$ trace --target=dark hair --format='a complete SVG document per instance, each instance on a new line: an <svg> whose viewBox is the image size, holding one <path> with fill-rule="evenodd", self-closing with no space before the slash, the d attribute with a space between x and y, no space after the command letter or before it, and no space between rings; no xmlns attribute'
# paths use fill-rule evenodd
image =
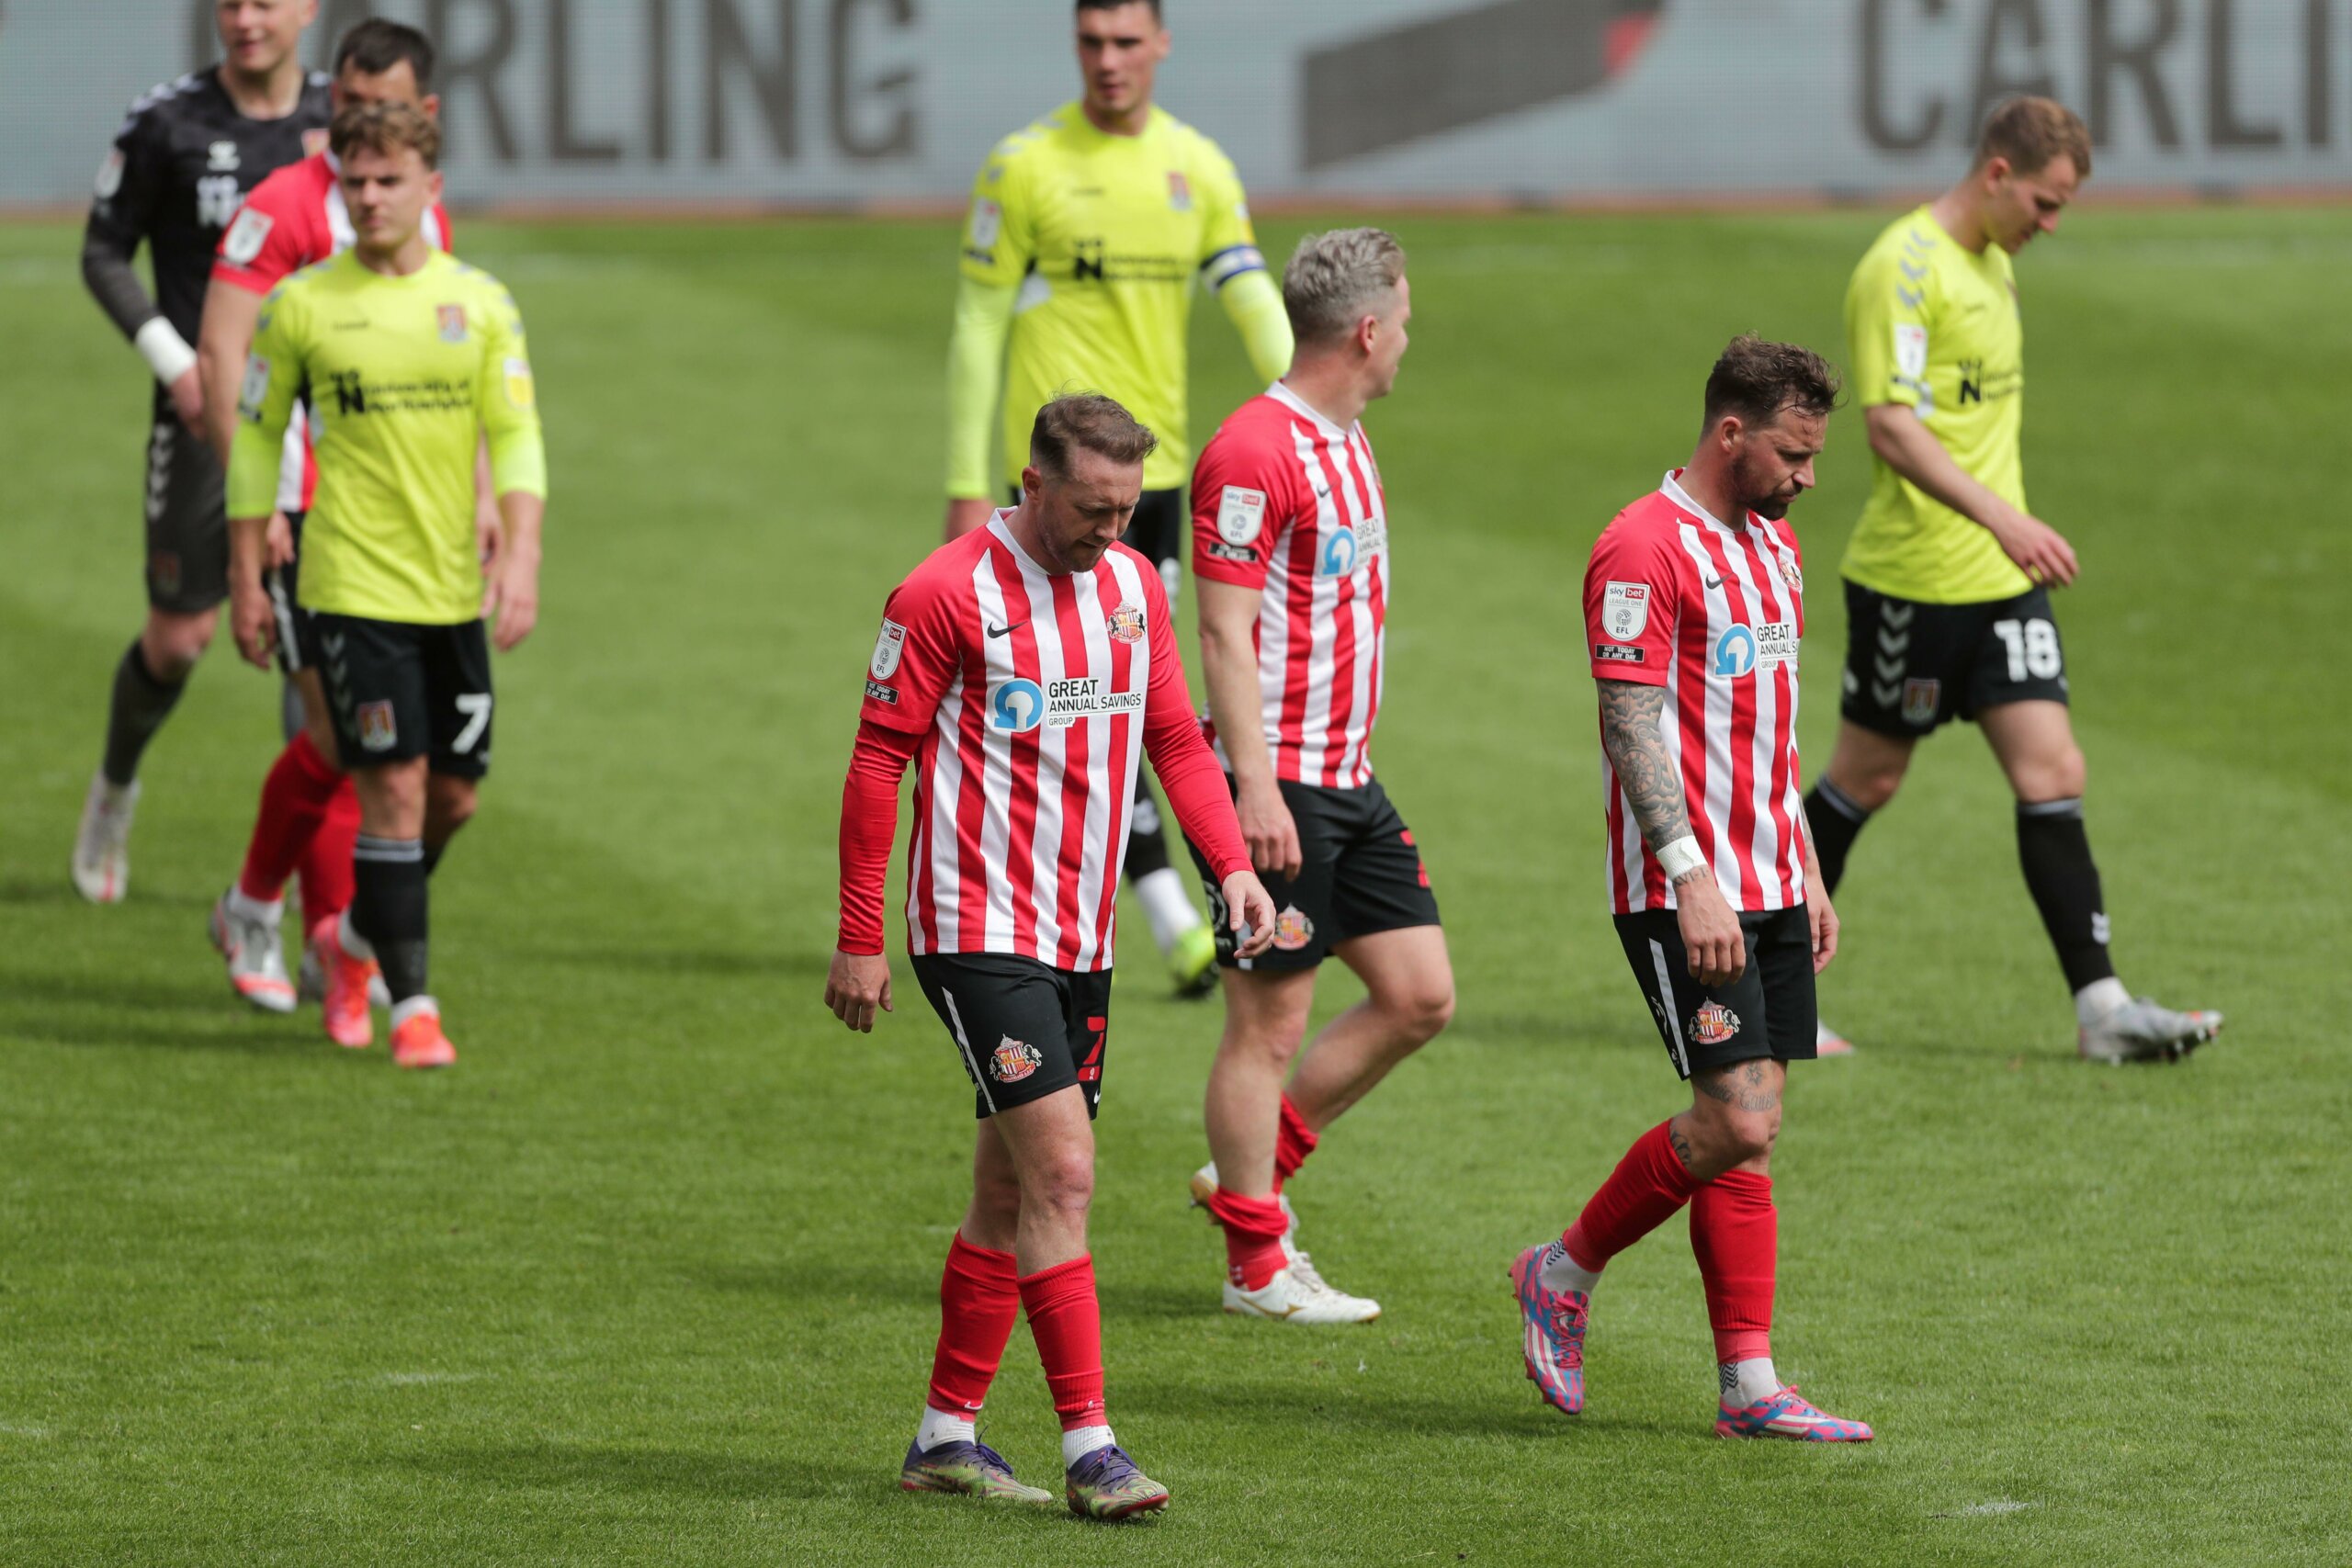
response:
<svg viewBox="0 0 2352 1568"><path fill-rule="evenodd" d="M354 107L336 116L330 130L330 146L337 159L347 159L353 151L364 150L383 155L413 148L428 170L437 170L442 141L437 125L419 109L405 103L385 102Z"/></svg>
<svg viewBox="0 0 2352 1568"><path fill-rule="evenodd" d="M1123 464L1140 464L1158 447L1158 437L1114 399L1094 392L1060 395L1046 403L1037 413L1031 438L1031 461L1046 475L1057 479L1068 477L1070 447L1078 446Z"/></svg>
<svg viewBox="0 0 2352 1568"><path fill-rule="evenodd" d="M1818 355L1800 345L1770 342L1750 333L1733 339L1713 367L1706 385L1704 424L1711 428L1724 415L1734 415L1751 427L1768 426L1784 411L1794 409L1810 415L1826 415L1838 406L1842 388L1837 371Z"/></svg>
<svg viewBox="0 0 2352 1568"><path fill-rule="evenodd" d="M349 67L368 75L382 74L405 61L412 67L419 93L429 92L436 57L434 45L424 33L413 27L380 17L362 21L347 30L339 41L334 60L334 74L340 75Z"/></svg>
<svg viewBox="0 0 2352 1568"><path fill-rule="evenodd" d="M1076 0L1075 11L1080 12L1091 10L1115 10L1136 0ZM1142 0L1149 8L1155 19L1162 19L1161 0Z"/></svg>
<svg viewBox="0 0 2352 1568"><path fill-rule="evenodd" d="M2090 135L2083 120L2066 107L2049 97L2018 96L1999 104L1988 115L1979 135L1973 167L1981 168L1996 156L2006 159L2018 174L2037 175L2061 153L2072 159L2078 178L2087 180L2091 173L2092 147Z"/></svg>

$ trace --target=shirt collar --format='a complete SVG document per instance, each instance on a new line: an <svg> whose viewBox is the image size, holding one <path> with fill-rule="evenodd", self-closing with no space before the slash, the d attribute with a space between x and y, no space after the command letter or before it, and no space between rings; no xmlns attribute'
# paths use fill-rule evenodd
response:
<svg viewBox="0 0 2352 1568"><path fill-rule="evenodd" d="M1661 481L1660 491L1674 504L1715 527L1728 533L1738 534L1741 528L1724 523L1694 500L1679 483L1679 477L1686 469L1678 468L1668 472Z"/></svg>
<svg viewBox="0 0 2352 1568"><path fill-rule="evenodd" d="M1312 422L1320 431L1334 440L1344 441L1349 434L1298 396L1278 378L1268 389L1267 395Z"/></svg>

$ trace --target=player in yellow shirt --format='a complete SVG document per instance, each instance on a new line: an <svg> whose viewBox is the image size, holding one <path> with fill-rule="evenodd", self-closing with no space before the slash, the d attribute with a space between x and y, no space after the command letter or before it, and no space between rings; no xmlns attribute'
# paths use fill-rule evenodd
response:
<svg viewBox="0 0 2352 1568"><path fill-rule="evenodd" d="M298 394L311 389L319 481L304 535L299 606L313 619L342 761L356 783L362 812L354 897L326 958L379 961L392 1001L392 1057L401 1067L445 1066L456 1058L426 986L428 875L452 834L471 816L490 757L493 697L485 621L495 614L497 649L511 650L535 626L547 466L524 330L511 296L495 279L435 250L422 233L424 213L441 196L438 129L413 106L381 102L339 115L331 141L356 242L347 253L288 277L266 301L246 368L228 481L233 629L245 658L268 669L276 619L263 581L282 442ZM486 566L477 550L473 500L477 449L486 437L503 530L503 553Z"/></svg>
<svg viewBox="0 0 2352 1568"><path fill-rule="evenodd" d="M1153 104L1155 73L1171 47L1158 0L1077 0L1074 24L1084 96L1001 141L980 169L966 229L950 361L946 537L954 539L986 523L1001 496L1016 500L1036 410L1060 393L1082 389L1111 395L1160 437L1125 541L1158 563L1172 600L1189 520L1184 498L1193 454L1188 430L1187 332L1195 278L1215 294L1240 334L1258 377L1270 383L1288 368L1293 346L1287 315L1258 249L1242 187L1231 163L1211 140ZM1179 987L1203 993L1216 985L1215 939L1192 905L1184 879L1170 864L1159 813L1148 784L1139 776L1125 869Z"/></svg>
<svg viewBox="0 0 2352 1568"><path fill-rule="evenodd" d="M2039 234L2052 232L2091 166L2091 139L2078 117L2049 98L2016 97L1989 116L1968 175L1941 197L1888 227L1855 271L1845 303L1851 373L1874 457L1874 487L1843 561L1849 637L1838 739L1826 772L1805 800L1826 890L1834 891L1861 826L1898 791L1917 742L1952 717L1975 721L1996 753L2017 797L2017 835L2023 871L2075 1000L2079 1054L2098 1061L2176 1060L2219 1032L2219 1013L2174 1011L2131 994L2115 975L2099 876L2083 824L2084 759L2072 733L2064 659L2048 592L2075 580L2077 558L2065 539L2027 510L2020 439L2025 387L2021 315L2011 257ZM1820 1049L1831 1055L1850 1048L1824 1025Z"/></svg>

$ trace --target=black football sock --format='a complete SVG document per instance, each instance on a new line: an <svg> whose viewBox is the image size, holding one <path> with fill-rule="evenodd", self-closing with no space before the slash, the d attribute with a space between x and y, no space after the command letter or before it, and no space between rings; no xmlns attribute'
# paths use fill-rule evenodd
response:
<svg viewBox="0 0 2352 1568"><path fill-rule="evenodd" d="M123 788L134 782L143 751L179 700L187 682L163 682L149 671L140 641L134 639L119 666L113 682L102 771L109 783Z"/></svg>
<svg viewBox="0 0 2352 1568"><path fill-rule="evenodd" d="M375 951L393 1004L427 993L428 894L424 847L420 840L391 840L361 833L354 851L355 887L350 914L353 926Z"/></svg>
<svg viewBox="0 0 2352 1568"><path fill-rule="evenodd" d="M1825 893L1834 894L1844 874L1849 850L1872 814L1835 786L1825 774L1804 798L1806 818L1819 864Z"/></svg>
<svg viewBox="0 0 2352 1568"><path fill-rule="evenodd" d="M2109 923L2104 909L2100 878L2088 844L2079 797L2054 801L2018 804L2017 827L2020 860L2028 887L2038 907L2072 991L2116 976L2108 947Z"/></svg>
<svg viewBox="0 0 2352 1568"><path fill-rule="evenodd" d="M447 847L447 841L438 844L427 842L423 847L422 862L425 874L429 878L435 871Z"/></svg>
<svg viewBox="0 0 2352 1568"><path fill-rule="evenodd" d="M1157 871L1168 869L1170 863L1162 818L1149 784L1143 772L1138 769L1124 871L1132 885Z"/></svg>

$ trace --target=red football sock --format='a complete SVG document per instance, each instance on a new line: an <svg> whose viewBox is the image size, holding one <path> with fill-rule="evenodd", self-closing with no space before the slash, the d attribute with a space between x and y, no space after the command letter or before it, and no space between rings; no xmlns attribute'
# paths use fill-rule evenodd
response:
<svg viewBox="0 0 2352 1568"><path fill-rule="evenodd" d="M976 1247L958 1233L951 1242L941 1280L941 1325L927 1402L933 1410L967 1416L980 1411L1016 1319L1021 1303L1015 1259L1012 1253Z"/></svg>
<svg viewBox="0 0 2352 1568"><path fill-rule="evenodd" d="M306 734L299 734L284 749L267 774L246 859L240 879L241 891L257 902L273 903L282 897L284 886L317 831L337 790L350 791L345 776L318 753Z"/></svg>
<svg viewBox="0 0 2352 1568"><path fill-rule="evenodd" d="M1573 1260L1580 1267L1597 1273L1610 1258L1657 1227L1690 1199L1697 1187L1670 1142L1670 1122L1658 1124L1637 1139L1561 1239Z"/></svg>
<svg viewBox="0 0 2352 1568"><path fill-rule="evenodd" d="M1094 1273L1090 1254L1017 1280L1018 1289L1040 1357L1054 1405L1065 1431L1105 1423L1101 1327Z"/></svg>
<svg viewBox="0 0 2352 1568"><path fill-rule="evenodd" d="M1736 1170L1724 1173L1697 1190L1690 1204L1690 1238L1704 1286L1719 1363L1770 1357L1770 1332L1775 1285L1778 1219L1769 1175Z"/></svg>
<svg viewBox="0 0 2352 1568"><path fill-rule="evenodd" d="M1280 1241L1287 1222L1279 1203L1272 1198L1250 1198L1219 1188L1205 1205L1223 1228L1227 1250L1229 1274L1235 1284L1245 1290L1261 1290L1284 1265Z"/></svg>
<svg viewBox="0 0 2352 1568"><path fill-rule="evenodd" d="M325 815L303 852L299 865L304 925L308 930L341 914L354 899L356 878L354 853L362 818L355 787L347 777L328 805Z"/></svg>
<svg viewBox="0 0 2352 1568"><path fill-rule="evenodd" d="M1273 1191L1279 1195L1284 1183L1300 1167L1317 1145L1320 1136L1309 1127L1288 1096L1281 1096L1273 1184Z"/></svg>

